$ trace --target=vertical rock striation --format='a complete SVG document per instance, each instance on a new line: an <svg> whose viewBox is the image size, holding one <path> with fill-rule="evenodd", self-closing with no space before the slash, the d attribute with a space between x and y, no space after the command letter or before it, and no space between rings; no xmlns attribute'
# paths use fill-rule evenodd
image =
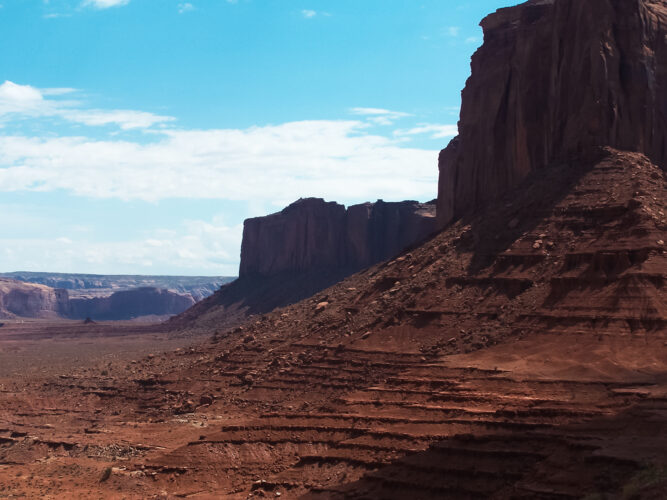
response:
<svg viewBox="0 0 667 500"><path fill-rule="evenodd" d="M587 153L604 146L645 154L663 168L667 167L667 43L667 3L659 0L532 0L518 6L499 10L482 21L484 44L472 57L472 73L463 92L458 136L440 153L439 164L440 175L437 208L440 227L487 203L518 184L529 173L555 162Z"/></svg>
<svg viewBox="0 0 667 500"><path fill-rule="evenodd" d="M205 299L171 321L173 328L192 327L207 329L242 322L248 315L262 313L297 302L318 292L365 268L395 256L408 248L421 242L436 231L435 202L421 204L415 201L367 203L351 206L347 209L342 205L316 198L299 199L278 213L246 220L244 224L239 279L224 286L212 296Z"/></svg>
<svg viewBox="0 0 667 500"><path fill-rule="evenodd" d="M299 199L280 212L266 216L245 220L239 276L273 276L283 273L309 273L322 271L339 275L341 279L346 275L392 257L408 247L423 240L435 230L434 205L408 201L392 203L380 201L352 206L347 209L342 205L316 198Z"/></svg>

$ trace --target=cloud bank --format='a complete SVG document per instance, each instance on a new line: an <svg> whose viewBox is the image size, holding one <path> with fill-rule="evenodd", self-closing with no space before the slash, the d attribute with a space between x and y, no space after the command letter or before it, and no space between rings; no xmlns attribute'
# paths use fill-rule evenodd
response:
<svg viewBox="0 0 667 500"><path fill-rule="evenodd" d="M174 118L136 110L107 110L89 106L78 97L82 92L69 88L40 89L7 81L0 86L0 193L62 193L91 199L134 200L151 203L164 200L224 200L262 208L261 213L279 209L301 197L314 196L349 204L381 198L386 200L431 199L437 194L437 150L414 146L415 139L440 139L456 135L456 125L421 123L405 126L405 120L415 121L410 113L371 107L349 108L352 119L294 121L235 129L187 130L179 127ZM0 238L0 257L7 268L42 270L45 262L54 270L88 272L160 272L170 270L187 273L235 274L243 221L232 218L225 223L221 218L182 221L175 213L174 228L154 230L143 236L128 241L98 242L73 229L48 238L38 236L41 228L59 227L58 221L25 222L30 237ZM50 132L26 133L31 124L51 123ZM76 135L64 133L63 123L76 125Z"/></svg>

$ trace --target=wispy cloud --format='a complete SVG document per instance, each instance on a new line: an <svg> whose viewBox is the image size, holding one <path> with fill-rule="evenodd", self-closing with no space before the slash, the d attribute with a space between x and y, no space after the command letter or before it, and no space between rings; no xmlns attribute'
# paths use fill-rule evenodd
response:
<svg viewBox="0 0 667 500"><path fill-rule="evenodd" d="M431 138L435 139L453 137L458 134L458 126L450 124L419 124L418 126L408 129L401 129L394 131L394 135L400 137L428 134Z"/></svg>
<svg viewBox="0 0 667 500"><path fill-rule="evenodd" d="M438 170L433 167L436 151L411 148L389 138L366 133L368 125L360 121L320 121L285 122L281 125L235 129L203 130L163 130L158 141L146 144L124 140L95 140L83 137L40 138L17 136L0 136L0 191L45 191L64 190L77 195L98 198L138 199L152 201L168 198L202 198L246 201L252 199L266 200L281 206L303 196L317 196L337 200L363 200L381 193L388 199L432 198ZM412 165L408 172L404 165Z"/></svg>
<svg viewBox="0 0 667 500"><path fill-rule="evenodd" d="M113 7L123 6L129 4L130 0L84 0L82 6L90 6L99 9L105 9Z"/></svg>
<svg viewBox="0 0 667 500"><path fill-rule="evenodd" d="M350 109L350 113L354 115L364 116L370 122L379 125L390 125L399 119L411 116L409 113L401 112L378 108L355 107Z"/></svg>
<svg viewBox="0 0 667 500"><path fill-rule="evenodd" d="M455 26L449 26L444 29L444 33L448 36L453 37L458 37L462 28Z"/></svg>
<svg viewBox="0 0 667 500"><path fill-rule="evenodd" d="M60 226L67 236L27 238L9 238L1 236L4 223L0 220L0 258L4 270L28 268L37 271L92 272L110 273L129 272L161 273L178 271L184 274L201 273L227 275L236 275L238 271L238 248L243 229L242 224L229 225L222 216L216 216L209 220L186 220L168 229L154 229L135 239L99 242L90 240L87 234L63 226L62 221L51 220L47 217L40 220L30 219L30 224L37 229L47 224Z"/></svg>
<svg viewBox="0 0 667 500"><path fill-rule="evenodd" d="M307 19L315 17L317 14L317 12L313 10L307 9L305 9L301 11L302 16Z"/></svg>
<svg viewBox="0 0 667 500"><path fill-rule="evenodd" d="M355 119L297 121L238 129L183 130L172 118L137 110L99 110L78 99L82 91L70 88L39 88L7 81L0 86L0 192L60 192L85 198L154 201L184 199L212 199L259 205L278 209L301 197L312 196L349 203L382 197L387 200L433 199L437 184L436 151L409 146L411 138L425 133L437 138L455 134L455 126L423 124L394 131L385 127L412 116L408 113L381 108L363 107L348 109ZM235 222L227 225L222 220L192 221L175 230L156 231L128 241L100 243L73 229L27 240L11 239L3 229L9 223L0 219L0 259L5 267L17 266L38 269L46 262L59 269L107 272L169 270L231 274L235 273L242 227ZM56 119L78 124L76 136L42 131L41 124L53 125ZM120 130L137 130L151 133L115 135ZM52 221L41 225L47 228L57 225ZM103 125L114 126L111 130L98 128ZM26 126L8 127L16 122ZM41 227L32 221L30 227Z"/></svg>
<svg viewBox="0 0 667 500"><path fill-rule="evenodd" d="M48 98L76 93L75 89L67 88L54 88L42 90L28 85L21 85L6 80L0 87L0 123L12 118L27 118L56 117L71 122L92 126L115 125L124 130L148 128L154 125L173 121L172 117L158 115L142 111L126 110L113 110L85 109L79 101L73 100L61 100Z"/></svg>
<svg viewBox="0 0 667 500"><path fill-rule="evenodd" d="M188 2L184 2L186 3L182 3L178 4L178 10L179 14L182 14L188 12L193 11L195 8L193 4Z"/></svg>

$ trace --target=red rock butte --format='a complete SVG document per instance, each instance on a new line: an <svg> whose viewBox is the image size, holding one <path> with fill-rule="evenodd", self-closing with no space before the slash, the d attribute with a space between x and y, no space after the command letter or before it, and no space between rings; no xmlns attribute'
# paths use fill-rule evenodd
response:
<svg viewBox="0 0 667 500"><path fill-rule="evenodd" d="M234 288L226 288L181 317L177 326L187 333L195 325L215 334L204 343L131 361L121 359L104 365L103 370L86 367L37 379L9 380L0 384L0 495L84 498L155 498L460 499L664 499L667 488L667 179L665 172L667 39L667 5L651 0L537 0L495 13L484 20L485 42L473 58L472 75L464 91L459 136L441 153L438 210L442 230L424 243L367 268L302 301L249 319L238 327L224 327L229 308L214 307ZM285 214L249 224L250 240L272 242L271 223L287 220L291 241L310 242L313 235L337 245L335 224L311 229L312 213L285 220ZM249 268L271 270L342 257L339 251L321 254L307 247L294 254L277 245L274 261L264 262L248 248ZM278 273L280 283L272 282L255 297L286 294L292 282ZM340 208L328 204L320 209L344 218Z"/></svg>
<svg viewBox="0 0 667 500"><path fill-rule="evenodd" d="M659 166L667 167L667 9L664 1L635 0L533 0L515 7L501 9L483 20L484 44L473 56L470 77L463 92L458 136L441 153L438 204L438 219L442 226L488 203L518 184L531 172L586 153L597 147L609 146L622 150L643 153Z"/></svg>

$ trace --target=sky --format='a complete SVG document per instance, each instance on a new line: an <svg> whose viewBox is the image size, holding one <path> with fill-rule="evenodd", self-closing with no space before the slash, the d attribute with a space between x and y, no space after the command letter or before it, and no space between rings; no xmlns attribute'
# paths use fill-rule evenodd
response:
<svg viewBox="0 0 667 500"><path fill-rule="evenodd" d="M470 70L469 58L483 40L478 22L490 12L517 2L493 0L20 0L0 0L0 195L0 272L25 271L114 274L237 275L243 220L275 212L301 197L318 197L348 205L368 201L431 200L437 196L437 154L456 135L461 91Z"/></svg>

